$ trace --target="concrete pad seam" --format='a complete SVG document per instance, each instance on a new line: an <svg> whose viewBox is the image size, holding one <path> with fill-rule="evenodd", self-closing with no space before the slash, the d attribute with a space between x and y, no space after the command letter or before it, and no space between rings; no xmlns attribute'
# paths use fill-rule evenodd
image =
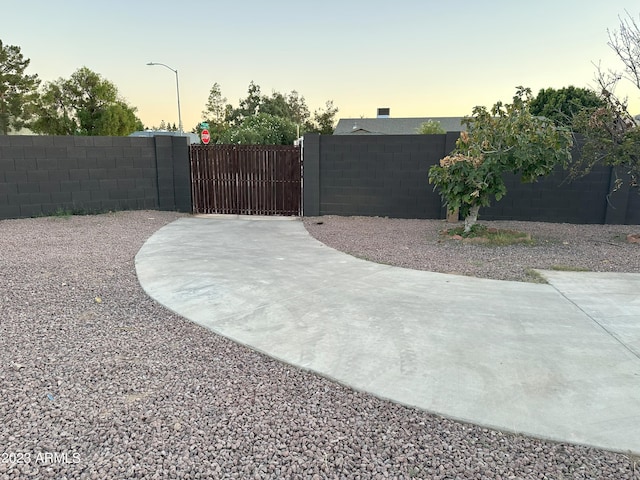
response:
<svg viewBox="0 0 640 480"><path fill-rule="evenodd" d="M626 344L614 333L608 329L595 318L579 305L566 295L559 289L555 285L551 284L552 287L567 301L572 304L594 323L603 330L606 334L610 336L626 350L639 360L640 360L640 353L635 351L635 350Z"/></svg>

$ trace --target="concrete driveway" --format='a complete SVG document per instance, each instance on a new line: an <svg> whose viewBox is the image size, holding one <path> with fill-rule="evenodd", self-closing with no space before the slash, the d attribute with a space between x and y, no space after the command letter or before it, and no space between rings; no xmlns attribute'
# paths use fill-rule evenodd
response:
<svg viewBox="0 0 640 480"><path fill-rule="evenodd" d="M499 281L410 270L364 261L329 248L311 237L298 219L251 217L187 217L163 227L147 241L135 257L139 283L150 296L169 309L216 332L293 365L310 370L372 394L463 421L554 440L586 444L623 452L640 452L640 275L541 271L549 285Z"/></svg>

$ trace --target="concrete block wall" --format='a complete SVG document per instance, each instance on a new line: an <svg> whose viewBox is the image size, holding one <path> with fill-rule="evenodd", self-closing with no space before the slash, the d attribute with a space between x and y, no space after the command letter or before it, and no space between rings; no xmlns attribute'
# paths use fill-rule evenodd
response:
<svg viewBox="0 0 640 480"><path fill-rule="evenodd" d="M511 174L505 175L505 183L507 187L507 193L505 197L489 207L481 208L480 213L482 219L493 220L519 220L582 224L599 224L606 223L607 217L607 196L609 189L611 169L607 167L601 167L594 170L589 176L572 180L568 180L568 173L562 169L558 169L548 176L544 177L533 183L522 183L519 176Z"/></svg>
<svg viewBox="0 0 640 480"><path fill-rule="evenodd" d="M458 133L451 132L445 135L388 135L332 136L304 135L304 212L305 216L330 215L386 216L398 218L447 218L439 195L428 182L429 168L454 149ZM516 175L505 175L508 193L502 200L480 210L481 220L518 220L575 223L640 223L638 208L640 200L637 190L627 188L611 193L615 175L610 167L600 167L584 178L568 181L566 172L561 169L535 183L524 185Z"/></svg>
<svg viewBox="0 0 640 480"><path fill-rule="evenodd" d="M18 218L52 214L59 210L79 212L94 212L129 209L160 209L191 211L190 179L184 174L189 168L187 139L176 137L92 137L70 136L0 136L0 218Z"/></svg>
<svg viewBox="0 0 640 480"><path fill-rule="evenodd" d="M628 195L628 201L625 219L624 223L632 225L640 225L640 186L633 191L630 191Z"/></svg>
<svg viewBox="0 0 640 480"><path fill-rule="evenodd" d="M451 135L396 135L330 136L306 135L304 141L304 215L323 215L327 214L346 215L385 216L400 218L440 218L441 210L439 196L428 184L428 171L434 159L438 161L451 142Z"/></svg>

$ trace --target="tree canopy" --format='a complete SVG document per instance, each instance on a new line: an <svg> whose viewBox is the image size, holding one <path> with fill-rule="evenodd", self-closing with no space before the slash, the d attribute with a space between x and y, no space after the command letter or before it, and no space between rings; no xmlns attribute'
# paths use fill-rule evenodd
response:
<svg viewBox="0 0 640 480"><path fill-rule="evenodd" d="M589 89L570 86L559 89L549 88L540 90L536 97L532 99L530 106L530 110L533 115L542 116L554 121L559 125L572 125L574 116L584 109L591 109L600 107L605 104L595 91Z"/></svg>
<svg viewBox="0 0 640 480"><path fill-rule="evenodd" d="M304 97L294 90L287 94L274 91L271 95L262 94L260 86L251 81L249 85L246 97L239 100L238 107L233 107L222 94L219 84L215 82L211 89L202 117L207 124L213 143L250 143L263 144L276 143L291 144L298 136L309 132L332 133L338 110L331 101L326 102L324 109L317 109L312 116ZM203 128L199 125L194 128L194 132L200 132Z"/></svg>
<svg viewBox="0 0 640 480"><path fill-rule="evenodd" d="M291 145L297 137L296 126L288 119L267 113L260 112L255 115L245 117L238 126L228 129L221 133L218 139L218 143L237 144L259 144L282 145Z"/></svg>
<svg viewBox="0 0 640 480"><path fill-rule="evenodd" d="M19 129L26 125L32 114L37 95L37 88L40 82L37 75L29 75L25 72L31 61L23 57L20 47L11 45L5 45L0 39L0 132L5 135L12 129Z"/></svg>
<svg viewBox="0 0 640 480"><path fill-rule="evenodd" d="M36 118L31 127L35 132L53 135L126 135L144 128L141 121L135 116L136 109L128 105L119 95L115 85L87 67L82 67L72 74L69 79L60 79L45 84L41 92L35 112Z"/></svg>
<svg viewBox="0 0 640 480"><path fill-rule="evenodd" d="M205 108L202 113L202 118L207 120L210 123L222 123L228 121L230 114L230 110L231 106L227 104L227 98L222 96L220 85L215 82L210 91Z"/></svg>
<svg viewBox="0 0 640 480"><path fill-rule="evenodd" d="M571 160L572 135L568 129L557 126L546 118L533 115L530 110L531 90L519 86L511 104L496 103L490 111L482 106L474 107L472 117L466 117L463 121L468 131L462 132L453 152L429 170L429 182L435 186L450 211L458 210L465 219L465 233L469 232L477 220L479 208L490 204L493 199L500 200L507 192L502 174L509 172L520 175L523 182L533 182L539 177L549 174L556 165L565 165Z"/></svg>
<svg viewBox="0 0 640 480"><path fill-rule="evenodd" d="M314 123L309 130L309 131L327 135L333 133L335 122L335 117L339 109L333 105L333 101L327 101L324 108L318 109L314 112Z"/></svg>

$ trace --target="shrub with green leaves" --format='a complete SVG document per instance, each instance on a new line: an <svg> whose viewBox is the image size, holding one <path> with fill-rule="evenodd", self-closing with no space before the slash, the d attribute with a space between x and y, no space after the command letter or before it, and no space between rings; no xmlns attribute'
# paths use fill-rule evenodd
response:
<svg viewBox="0 0 640 480"><path fill-rule="evenodd" d="M462 132L453 152L429 170L429 182L439 191L444 203L451 212L458 208L465 221L465 233L476 223L479 209L490 205L494 198L497 202L508 192L502 175L509 172L521 175L522 182L534 182L538 177L547 175L558 165L564 166L571 160L572 134L567 128L555 126L553 122L545 118L535 116L530 112L531 90L519 86L511 104L496 103L490 111L482 106L475 107L472 116L463 119L468 131Z"/></svg>
<svg viewBox="0 0 640 480"><path fill-rule="evenodd" d="M418 134L445 134L446 132L439 122L434 120L429 120L422 123L418 130Z"/></svg>
<svg viewBox="0 0 640 480"><path fill-rule="evenodd" d="M237 144L259 144L282 145L292 145L296 137L296 126L290 121L284 118L264 113L258 113L258 114L246 117L238 127L234 128L230 128L219 135L218 143Z"/></svg>

